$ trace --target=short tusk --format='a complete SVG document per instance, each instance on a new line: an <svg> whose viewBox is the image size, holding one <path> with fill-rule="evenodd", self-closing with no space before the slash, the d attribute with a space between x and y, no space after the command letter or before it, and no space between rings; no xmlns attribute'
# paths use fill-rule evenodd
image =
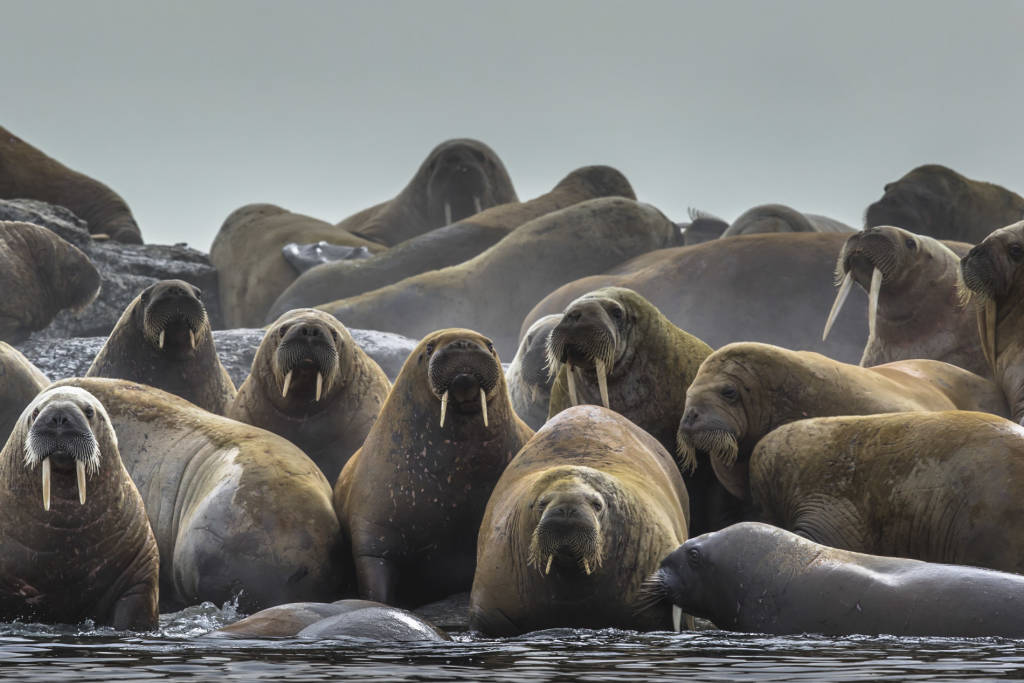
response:
<svg viewBox="0 0 1024 683"><path fill-rule="evenodd" d="M43 459L42 464L42 488L43 506L45 511L50 511L51 491L51 465L49 457Z"/></svg>
<svg viewBox="0 0 1024 683"><path fill-rule="evenodd" d="M196 340L194 331L190 328L189 329L189 334L191 346L192 350L196 348Z"/></svg>
<svg viewBox="0 0 1024 683"><path fill-rule="evenodd" d="M448 391L446 390L443 394L441 398L440 426L443 427L444 425L445 419L448 400Z"/></svg>
<svg viewBox="0 0 1024 683"><path fill-rule="evenodd" d="M607 384L606 368L604 362L601 360L595 360L595 367L602 403L605 408L610 409Z"/></svg>
<svg viewBox="0 0 1024 683"><path fill-rule="evenodd" d="M319 402L321 398L323 385L323 376L321 372L317 372L316 384L315 401Z"/></svg>
<svg viewBox="0 0 1024 683"><path fill-rule="evenodd" d="M77 480L80 504L84 505L86 502L86 469L84 460L76 460L76 466Z"/></svg>
<svg viewBox="0 0 1024 683"><path fill-rule="evenodd" d="M547 561L545 569L545 575L549 575L553 560L553 554L550 554Z"/></svg>
<svg viewBox="0 0 1024 683"><path fill-rule="evenodd" d="M282 389L282 397L287 397L288 391L289 389L293 371L289 371L286 375Z"/></svg>
<svg viewBox="0 0 1024 683"><path fill-rule="evenodd" d="M846 273L842 281L841 285L828 316L822 337L823 342L826 339L841 309L847 298L852 287L853 282L852 271Z"/></svg>
<svg viewBox="0 0 1024 683"><path fill-rule="evenodd" d="M163 330L162 329L159 335L158 345L160 349L164 349L165 339L165 331Z"/></svg>
<svg viewBox="0 0 1024 683"><path fill-rule="evenodd" d="M869 308L868 312L869 334L869 339L874 339L876 327L878 302L881 284L883 279L881 271L876 267L873 271L869 295Z"/></svg>
<svg viewBox="0 0 1024 683"><path fill-rule="evenodd" d="M672 607L672 614L673 630L676 632L681 632L682 610L680 606L674 605Z"/></svg>
<svg viewBox="0 0 1024 683"><path fill-rule="evenodd" d="M587 576L591 575L591 569L588 560L584 558L583 561L584 569Z"/></svg>
<svg viewBox="0 0 1024 683"><path fill-rule="evenodd" d="M488 427L488 420L487 405L486 394L483 388L481 386L480 391L481 410L485 427Z"/></svg>

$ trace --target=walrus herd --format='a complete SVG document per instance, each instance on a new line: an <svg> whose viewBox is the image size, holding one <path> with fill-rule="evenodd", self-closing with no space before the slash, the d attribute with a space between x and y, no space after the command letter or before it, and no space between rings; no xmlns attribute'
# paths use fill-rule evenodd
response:
<svg viewBox="0 0 1024 683"><path fill-rule="evenodd" d="M41 225L0 221L5 290L0 331L0 620L100 624L133 631L157 628L159 614L199 603L235 601L248 617L209 635L213 638L367 638L383 641L445 641L449 635L410 611L461 594L467 627L491 637L549 628L681 629L705 618L716 628L756 632L1024 638L1024 536L1018 530L1024 457L1024 197L928 164L887 185L860 228L777 204L755 206L731 224L695 210L681 225L640 200L624 175L610 166L580 166L545 195L521 201L498 154L480 141L456 138L435 146L402 190L345 219L323 220L259 202L232 211L212 242L220 291L208 294L184 280L158 280L130 302L85 375L53 384L13 347L65 309L88 305L103 285L88 256ZM80 212L93 238L141 243L143 236L121 196L0 129L0 198L37 198ZM218 355L204 297L217 296L230 326L266 324L248 376L236 389ZM348 327L395 332L419 339L394 381L354 341ZM302 274L286 256L313 243L319 263Z"/></svg>

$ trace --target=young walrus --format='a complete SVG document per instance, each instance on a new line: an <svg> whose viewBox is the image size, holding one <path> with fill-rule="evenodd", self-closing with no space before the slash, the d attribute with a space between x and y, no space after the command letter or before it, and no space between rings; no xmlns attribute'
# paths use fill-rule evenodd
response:
<svg viewBox="0 0 1024 683"><path fill-rule="evenodd" d="M351 543L359 594L361 598L406 607L415 607L470 588L475 567L476 537L488 498L503 469L533 433L511 408L501 364L490 340L469 329L447 329L428 334L407 359L362 447L347 462L334 486L334 503L338 518Z"/></svg>

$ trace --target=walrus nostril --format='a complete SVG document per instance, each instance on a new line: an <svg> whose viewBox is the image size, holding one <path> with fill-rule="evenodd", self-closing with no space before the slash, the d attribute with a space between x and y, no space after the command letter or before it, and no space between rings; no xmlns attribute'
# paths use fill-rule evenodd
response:
<svg viewBox="0 0 1024 683"><path fill-rule="evenodd" d="M573 322L578 322L581 317L581 311L577 310L573 310L565 313L565 318Z"/></svg>
<svg viewBox="0 0 1024 683"><path fill-rule="evenodd" d="M691 427L695 424L698 417L698 413L696 409L690 408L685 411L681 423L681 427Z"/></svg>

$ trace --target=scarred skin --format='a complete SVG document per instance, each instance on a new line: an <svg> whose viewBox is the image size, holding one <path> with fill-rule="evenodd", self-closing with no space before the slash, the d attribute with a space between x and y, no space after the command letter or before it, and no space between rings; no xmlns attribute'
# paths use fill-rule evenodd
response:
<svg viewBox="0 0 1024 683"><path fill-rule="evenodd" d="M50 384L50 380L22 354L16 349L5 342L0 342L0 439L6 441L25 407L44 389Z"/></svg>
<svg viewBox="0 0 1024 683"><path fill-rule="evenodd" d="M69 168L19 138L5 128L0 127L0 198L8 199L21 198L34 199L65 207L87 222L90 235L105 235L114 240L135 244L142 244L140 230L128 206L122 197L104 184Z"/></svg>
<svg viewBox="0 0 1024 683"><path fill-rule="evenodd" d="M711 620L718 628L736 631L775 634L815 633L834 636L850 634L949 637L1021 637L1024 633L1024 576L991 570L856 553L820 545L779 528L754 522L746 522L690 540L666 558L654 579L659 587L657 592L691 614Z"/></svg>
<svg viewBox="0 0 1024 683"><path fill-rule="evenodd" d="M855 229L839 221L823 216L803 213L782 204L767 204L754 207L739 216L722 234L721 238L759 233L812 232L827 232L852 233Z"/></svg>
<svg viewBox="0 0 1024 683"><path fill-rule="evenodd" d="M314 463L290 442L269 432L209 413L167 392L127 381L101 378L62 380L54 386L82 386L104 403L117 433L124 465L139 488L160 552L161 611L174 611L206 600L219 604L239 596L239 608L248 613L284 602L333 600L343 591L344 543L331 505L329 484Z"/></svg>
<svg viewBox="0 0 1024 683"><path fill-rule="evenodd" d="M489 339L467 329L447 329L428 334L410 354L362 448L347 462L334 487L334 505L345 534L351 541L360 597L410 608L470 589L475 564L476 536L488 497L502 470L533 433L513 412L498 357ZM440 426L442 387L451 385L444 426ZM488 427L484 425L479 396L480 388L486 392ZM470 380L474 374L483 380Z"/></svg>
<svg viewBox="0 0 1024 683"><path fill-rule="evenodd" d="M86 377L105 377L129 380L149 385L177 395L213 413L224 414L236 394L233 383L217 354L208 317L200 298L202 293L195 286L181 280L162 280L148 287L129 304L86 373ZM163 349L158 345L161 328L165 332ZM195 348L191 346L190 327L195 337Z"/></svg>
<svg viewBox="0 0 1024 683"><path fill-rule="evenodd" d="M379 244L391 246L433 229L457 222L492 206L519 201L502 161L489 146L477 140L462 138L446 140L432 150L404 189L392 199L354 214L338 223L339 227Z"/></svg>
<svg viewBox="0 0 1024 683"><path fill-rule="evenodd" d="M928 235L937 239L945 239L977 244L995 229L1024 218L1024 198L996 184L969 179L944 166L931 164L915 168L898 180L885 185L883 197L868 207L865 214L865 227L881 225L895 225L915 233Z"/></svg>
<svg viewBox="0 0 1024 683"><path fill-rule="evenodd" d="M31 332L45 328L52 322L57 313L64 309L80 310L93 301L100 290L100 275L89 259L83 252L48 229L28 223L12 221L0 221L0 260L3 264L0 274L0 291L5 292L0 304L0 340L17 343L26 339Z"/></svg>
<svg viewBox="0 0 1024 683"><path fill-rule="evenodd" d="M540 319L529 329L521 342L506 372L506 379L513 408L520 417L533 429L539 429L547 419L550 399L550 393L554 378L548 366L547 353L547 340L551 330L558 324L562 317L560 313L550 315Z"/></svg>
<svg viewBox="0 0 1024 683"><path fill-rule="evenodd" d="M35 622L78 623L87 619L119 629L143 630L157 628L159 559L156 544L140 494L121 461L117 437L101 402L87 392L70 388L51 388L26 407L0 456L0 621L22 620ZM52 468L50 509L45 511L41 491L41 463L26 466L27 437L38 416L44 428L59 407L76 413L69 418L90 431L99 447L98 469L86 471L86 504L80 503L75 467L69 455L55 455L50 459Z"/></svg>
<svg viewBox="0 0 1024 683"><path fill-rule="evenodd" d="M283 315L271 326L256 352L251 371L225 413L227 417L271 431L287 439L303 450L322 470L329 481L335 480L345 462L362 444L377 416L390 388L390 383L383 371L354 341L346 328L334 317L314 309L298 309ZM286 341L303 349L292 366L279 350ZM315 400L316 375L319 371L323 377L320 401ZM284 382L289 369L292 373L287 396L282 396ZM303 340L315 340L314 344L334 352L317 353L314 345L306 345Z"/></svg>
<svg viewBox="0 0 1024 683"><path fill-rule="evenodd" d="M1018 522L1024 509L1017 492L1024 481L1024 428L1004 418L977 412L947 411L804 419L777 428L758 442L750 461L751 493L762 520L782 527L822 544L858 552L988 568L1017 573L1024 572L1024 548Z"/></svg>
<svg viewBox="0 0 1024 683"><path fill-rule="evenodd" d="M512 202L495 206L445 227L440 227L409 239L371 258L358 261L340 261L319 266L302 275L280 295L268 314L268 321L294 307L317 305L361 294L421 273L458 264L476 256L499 241L519 226L541 216L586 200L606 196L619 196L636 199L631 186L621 172L606 166L589 166L575 170L559 182L550 192L522 203Z"/></svg>
<svg viewBox="0 0 1024 683"><path fill-rule="evenodd" d="M899 361L869 368L841 363L812 352L796 351L759 343L733 343L715 351L703 363L687 392L686 407L679 424L678 447L681 453L707 452L718 480L737 498L749 500L748 461L755 444L766 434L781 425L803 418L911 411L977 410L1006 417L1007 405L996 384L960 368L942 362L922 359ZM723 434L734 440L735 448L701 442L714 434Z"/></svg>
<svg viewBox="0 0 1024 683"><path fill-rule="evenodd" d="M552 627L645 629L669 629L671 622L668 605L646 605L642 585L663 557L687 537L687 491L672 458L656 440L622 416L598 406L577 406L555 416L524 446L497 483L480 526L476 569L470 603L470 626L491 635L503 636ZM543 526L562 519L577 520L576 525L596 533L595 552L578 558L570 548L553 549L548 573L546 552L533 552L535 534L550 534ZM556 526L554 533L568 540L570 531L559 532ZM587 566L581 566L583 557L589 557Z"/></svg>
<svg viewBox="0 0 1024 683"><path fill-rule="evenodd" d="M972 246L964 243L945 243L892 226L881 226L866 229L849 237L840 254L836 268L836 281L841 280L848 272L865 292L869 292L874 268L878 267L883 277L879 293L875 337L869 337L859 364L866 367L904 359L927 358L953 364L990 379L991 371L983 355L977 333L974 311L962 305L958 291L960 258Z"/></svg>

